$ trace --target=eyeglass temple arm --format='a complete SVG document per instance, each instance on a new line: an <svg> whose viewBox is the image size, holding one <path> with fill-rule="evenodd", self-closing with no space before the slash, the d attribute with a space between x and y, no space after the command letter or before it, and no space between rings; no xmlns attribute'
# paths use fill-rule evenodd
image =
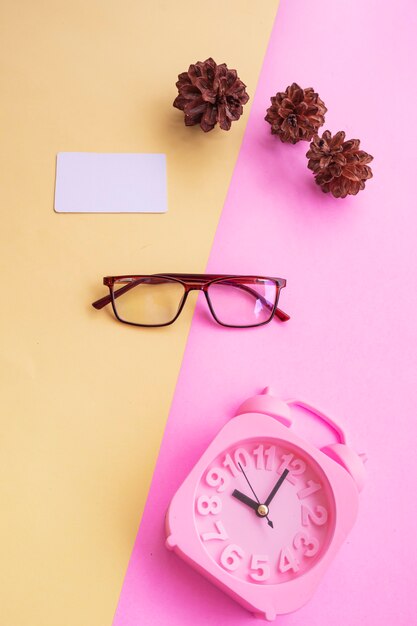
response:
<svg viewBox="0 0 417 626"><path fill-rule="evenodd" d="M122 295L137 285L142 279L130 282L125 285L113 293L114 298L120 297ZM109 304L110 304L112 299L110 294L105 296L92 303L92 306L97 309L100 309Z"/></svg>
<svg viewBox="0 0 417 626"><path fill-rule="evenodd" d="M246 285L235 282L231 282L230 284L249 293L257 299L261 300L262 303L270 309L272 308L271 304L260 294ZM135 281L130 282L112 293L115 299L117 298L136 286L137 284L145 281L142 278ZM92 306L98 310L111 303L111 295L109 294L92 303ZM291 317L278 307L276 307L274 314L282 321L288 321Z"/></svg>
<svg viewBox="0 0 417 626"><path fill-rule="evenodd" d="M111 301L111 296L109 295L107 295L103 297L92 303L92 306L96 309L98 310L103 308L104 306L108 305Z"/></svg>
<svg viewBox="0 0 417 626"><path fill-rule="evenodd" d="M277 307L275 311L274 315L279 318L279 320L284 322L289 320L290 318L291 317L287 314L281 309Z"/></svg>
<svg viewBox="0 0 417 626"><path fill-rule="evenodd" d="M112 292L115 299L119 297L139 284L142 283L150 282L150 279L142 278L138 278L140 279L130 281L122 287ZM110 304L112 299L110 294L105 296L92 303L92 306L97 309L100 309L109 304ZM156 278L152 277L152 281L156 282ZM163 282L162 277L159 281Z"/></svg>

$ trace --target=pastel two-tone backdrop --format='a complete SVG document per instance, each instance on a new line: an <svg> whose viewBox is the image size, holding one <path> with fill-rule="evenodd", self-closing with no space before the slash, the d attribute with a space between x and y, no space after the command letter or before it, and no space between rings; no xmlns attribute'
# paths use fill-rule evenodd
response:
<svg viewBox="0 0 417 626"><path fill-rule="evenodd" d="M312 602L300 612L280 619L285 624L413 624L417 608L413 585L417 575L415 474L416 404L416 221L414 209L415 156L409 107L416 95L416 80L412 71L416 9L412 1L335 3L330 0L263 2L261 7L249 2L178 3L73 2L3 3L1 10L2 91L0 153L2 192L1 421L1 549L0 622L16 626L215 624L253 623L254 618L170 554L163 547L163 515L173 492L209 441L244 398L270 383L282 397L300 395L340 418L357 448L368 453L368 483L362 495L359 521ZM148 331L117 324L110 315L92 310L90 303L102 294L101 276L126 272L203 271L271 274L288 278L281 302L293 319L254 330L231 331L214 326L198 303L192 324L190 307L171 328ZM169 211L164 215L58 215L53 212L55 157L59 151L156 152L167 153ZM327 104L326 127L361 139L364 149L374 155L374 177L359 196L338 201L320 192L306 167L306 145L286 146L272 137L263 118L271 95L294 81L317 90ZM210 55L237 68L252 97L242 118L229 133L184 128L180 112L172 108L177 73Z"/></svg>

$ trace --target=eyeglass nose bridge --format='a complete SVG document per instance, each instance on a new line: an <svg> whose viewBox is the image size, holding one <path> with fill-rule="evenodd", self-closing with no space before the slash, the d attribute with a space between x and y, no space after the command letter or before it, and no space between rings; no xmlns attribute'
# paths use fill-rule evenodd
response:
<svg viewBox="0 0 417 626"><path fill-rule="evenodd" d="M202 291L206 294L209 286L209 282L200 281L202 282L197 282L194 284L185 285L185 293L188 295L189 292L194 291Z"/></svg>
<svg viewBox="0 0 417 626"><path fill-rule="evenodd" d="M208 289L210 285L210 281L195 281L194 284L183 285L185 289L183 299L181 305L180 310L182 310L188 298L188 295L193 291L201 292L204 293L205 299L211 313L215 320L217 320L213 313L212 307L208 295Z"/></svg>

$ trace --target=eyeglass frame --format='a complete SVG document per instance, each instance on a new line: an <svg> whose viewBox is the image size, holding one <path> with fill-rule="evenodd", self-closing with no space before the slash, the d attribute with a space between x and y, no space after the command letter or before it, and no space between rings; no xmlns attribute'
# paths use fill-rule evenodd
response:
<svg viewBox="0 0 417 626"><path fill-rule="evenodd" d="M204 293L211 315L219 325L230 328L250 328L262 326L269 323L275 317L284 322L289 320L290 316L277 306L280 294L280 290L286 286L286 279L280 278L251 275L221 274L195 274L173 273L162 273L149 275L137 275L133 274L103 277L103 284L108 286L110 293L92 303L93 307L98 310L111 303L115 318L122 323L147 328L164 327L172 324L177 320L183 309L190 292L196 290ZM258 324L240 325L227 324L219 320L215 312L209 296L208 290L211 285L229 279L242 281L246 279L255 280L253 279L268 280L274 282L276 286L276 295L274 303L271 307L262 295L255 292L257 298L263 300L271 310L271 314L268 319ZM125 320L120 317L116 309L115 299L136 286L138 281L147 278L155 278L168 279L173 282L180 283L185 289L176 314L171 321L160 324L142 324ZM133 279L116 292L114 292L114 284L123 279Z"/></svg>

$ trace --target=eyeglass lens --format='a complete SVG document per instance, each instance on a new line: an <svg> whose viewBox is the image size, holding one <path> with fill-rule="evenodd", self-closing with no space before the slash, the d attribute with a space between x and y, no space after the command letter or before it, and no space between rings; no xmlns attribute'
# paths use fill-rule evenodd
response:
<svg viewBox="0 0 417 626"><path fill-rule="evenodd" d="M256 278L258 279L242 279L218 281L211 284L208 289L208 295L215 315L220 323L232 326L253 326L263 324L271 319L277 299L277 286L274 281L266 279Z"/></svg>
<svg viewBox="0 0 417 626"><path fill-rule="evenodd" d="M170 323L176 316L185 292L184 286L180 282L150 277L127 282L132 279L122 279L115 282L113 290L113 301L118 317L124 321L135 324L146 325L158 325Z"/></svg>

